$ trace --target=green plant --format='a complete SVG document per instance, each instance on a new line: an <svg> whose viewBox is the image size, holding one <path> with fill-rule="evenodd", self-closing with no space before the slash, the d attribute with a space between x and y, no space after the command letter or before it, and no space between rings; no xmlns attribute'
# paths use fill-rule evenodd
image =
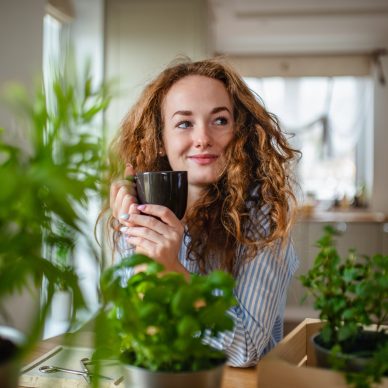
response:
<svg viewBox="0 0 388 388"><path fill-rule="evenodd" d="M87 206L90 196L100 192L99 182L102 168L101 164L103 147L101 126L93 121L109 104L110 96L105 85L93 86L91 77L87 74L83 81L65 71L57 72L52 83L47 85L39 84L34 95L30 97L23 87L16 85L9 89L7 100L11 104L21 133L17 142L11 138L10 131L0 130L0 177L1 181L0 200L0 306L2 314L7 316L3 303L5 297L28 286L31 278L34 282L36 287L40 288L43 276L47 279L47 297L43 302L41 314L36 315L25 349L29 349L39 337L57 284L72 290L74 309L85 308L82 295L78 285L78 278L73 268L69 266L64 267L51 260L50 254L58 248L69 251L73 249L77 236L83 233L84 220L82 210ZM59 229L54 226L59 224L66 228L70 233L64 236Z"/></svg>
<svg viewBox="0 0 388 388"><path fill-rule="evenodd" d="M206 369L225 361L225 354L206 344L206 337L217 336L220 332L233 329L233 321L226 313L227 309L236 303L233 294L234 279L228 274L218 270L206 276L192 275L187 282L182 274L174 273L162 273L163 266L143 255L136 254L125 259L119 264L106 270L103 275L101 286L104 303L97 321L97 337L99 341L97 357L120 356L124 363L139 366L154 371L192 371ZM141 264L147 264L147 269L132 276L123 284L123 270L134 267Z"/></svg>
<svg viewBox="0 0 388 388"><path fill-rule="evenodd" d="M332 227L326 226L322 237L317 243L319 250L312 267L306 274L300 277L302 284L314 298L314 308L320 312L319 316L324 322L320 337L326 348L332 350L332 360L336 369L344 367L336 356L340 353L348 353L357 354L353 349L365 326L375 324L377 332L382 333L379 337L380 342L371 356L371 360L363 371L359 373L347 373L348 381L359 387L369 386L372 381L378 381L388 370L388 363L381 363L382 357L388 353L388 342L385 334L386 328L382 326L388 319L388 256L377 254L371 257L365 255L361 256L354 250L350 250L345 258L341 258L335 246L335 237L340 234ZM364 357L369 354L358 354Z"/></svg>
<svg viewBox="0 0 388 388"><path fill-rule="evenodd" d="M57 238L55 245L51 247L51 251L49 254L52 262L64 273L70 273L73 271L75 242L76 238L76 233L64 224L58 221L52 224L52 228L56 228ZM60 280L55 284L55 288L59 291L69 291L69 286L65 279Z"/></svg>

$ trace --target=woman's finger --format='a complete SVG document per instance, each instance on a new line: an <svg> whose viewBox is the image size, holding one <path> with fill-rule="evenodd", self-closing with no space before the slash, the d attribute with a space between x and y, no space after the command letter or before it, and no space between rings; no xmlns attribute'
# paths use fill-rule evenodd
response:
<svg viewBox="0 0 388 388"><path fill-rule="evenodd" d="M155 253L156 245L155 243L149 240L139 237L131 236L126 238L127 243L136 247L136 252L139 253L146 255L151 258L155 259L156 257Z"/></svg>
<svg viewBox="0 0 388 388"><path fill-rule="evenodd" d="M122 206L124 199L128 195L129 190L128 189L125 185L122 185L119 189L115 198L114 201L112 209L112 213L115 218L118 218L120 214Z"/></svg>
<svg viewBox="0 0 388 388"><path fill-rule="evenodd" d="M128 221L133 225L139 227L143 227L151 230L161 235L169 235L172 229L176 229L177 225L176 224L170 225L157 218L142 214L130 214Z"/></svg>
<svg viewBox="0 0 388 388"><path fill-rule="evenodd" d="M135 173L135 171L132 165L128 163L127 162L124 173L124 177L125 179L129 179L129 177L134 177Z"/></svg>
<svg viewBox="0 0 388 388"><path fill-rule="evenodd" d="M137 205L136 203L131 203L127 212L124 211L120 213L118 217L121 224L122 224L125 226L134 226L135 224L132 220L131 218L133 214L140 214L140 211L137 210Z"/></svg>
<svg viewBox="0 0 388 388"><path fill-rule="evenodd" d="M113 209L116 205L117 198L121 190L122 194L128 194L132 195L136 197L137 193L135 185L127 180L119 180L112 182L112 183L110 187L110 207L113 211ZM119 196L119 200L122 199Z"/></svg>
<svg viewBox="0 0 388 388"><path fill-rule="evenodd" d="M158 218L168 225L173 226L181 225L180 221L176 216L173 211L172 211L168 208L164 206L152 204L141 204L143 205L138 205L137 208L140 212L144 214L153 216Z"/></svg>
<svg viewBox="0 0 388 388"><path fill-rule="evenodd" d="M128 225L127 221L128 221L131 206L136 203L136 198L132 196L128 195L126 195L123 199L123 200L120 207L116 213L116 217L119 221L121 223L125 225Z"/></svg>
<svg viewBox="0 0 388 388"><path fill-rule="evenodd" d="M122 185L120 182L121 181L115 181L111 183L110 188L110 198L109 196L110 202L110 208L113 210L118 193Z"/></svg>
<svg viewBox="0 0 388 388"><path fill-rule="evenodd" d="M137 203L137 198L135 194L134 196L135 190L136 189L129 189L127 185L123 185L119 190L114 201L112 209L113 216L117 218L118 217L123 213L128 213L128 209L131 204L133 203Z"/></svg>
<svg viewBox="0 0 388 388"><path fill-rule="evenodd" d="M135 174L135 170L131 164L126 164L124 175L123 179L116 180L111 183L110 190L110 207L113 211L116 207L116 209L121 205L116 202L121 202L125 194L128 194L136 197L137 193L136 191L136 187L132 179L126 179L126 177L133 177ZM128 191L124 194L122 193L118 199L118 195L121 189L123 192L123 187Z"/></svg>
<svg viewBox="0 0 388 388"><path fill-rule="evenodd" d="M137 227L127 227L125 231L125 234L129 237L136 237L144 239L156 244L158 243L162 243L166 242L164 236L153 230L145 227L141 227L135 226Z"/></svg>

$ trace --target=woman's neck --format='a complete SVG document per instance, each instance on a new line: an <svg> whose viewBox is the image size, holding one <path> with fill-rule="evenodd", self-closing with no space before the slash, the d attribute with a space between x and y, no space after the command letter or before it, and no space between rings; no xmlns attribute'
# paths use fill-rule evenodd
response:
<svg viewBox="0 0 388 388"><path fill-rule="evenodd" d="M187 209L190 209L195 202L200 198L203 192L203 187L194 185L189 185L188 188L188 194L187 205Z"/></svg>

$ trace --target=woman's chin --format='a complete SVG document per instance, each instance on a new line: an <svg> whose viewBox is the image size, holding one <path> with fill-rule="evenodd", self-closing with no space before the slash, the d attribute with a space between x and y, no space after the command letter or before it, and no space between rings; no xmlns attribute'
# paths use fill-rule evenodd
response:
<svg viewBox="0 0 388 388"><path fill-rule="evenodd" d="M218 181L220 177L221 169L219 168L214 169L214 168L203 168L199 171L188 171L188 181L189 185L198 186L208 186L206 185L212 184Z"/></svg>
<svg viewBox="0 0 388 388"><path fill-rule="evenodd" d="M217 181L217 177L215 176L200 176L196 177L193 177L191 180L189 177L189 185L194 186L199 186L204 187L214 183Z"/></svg>

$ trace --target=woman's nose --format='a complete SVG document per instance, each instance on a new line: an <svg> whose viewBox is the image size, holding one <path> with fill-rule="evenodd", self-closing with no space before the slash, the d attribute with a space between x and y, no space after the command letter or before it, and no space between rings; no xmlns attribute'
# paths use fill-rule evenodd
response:
<svg viewBox="0 0 388 388"><path fill-rule="evenodd" d="M206 125L203 125L199 127L194 131L194 144L196 148L204 148L211 147L213 142L212 141L211 136L209 132L209 130Z"/></svg>

